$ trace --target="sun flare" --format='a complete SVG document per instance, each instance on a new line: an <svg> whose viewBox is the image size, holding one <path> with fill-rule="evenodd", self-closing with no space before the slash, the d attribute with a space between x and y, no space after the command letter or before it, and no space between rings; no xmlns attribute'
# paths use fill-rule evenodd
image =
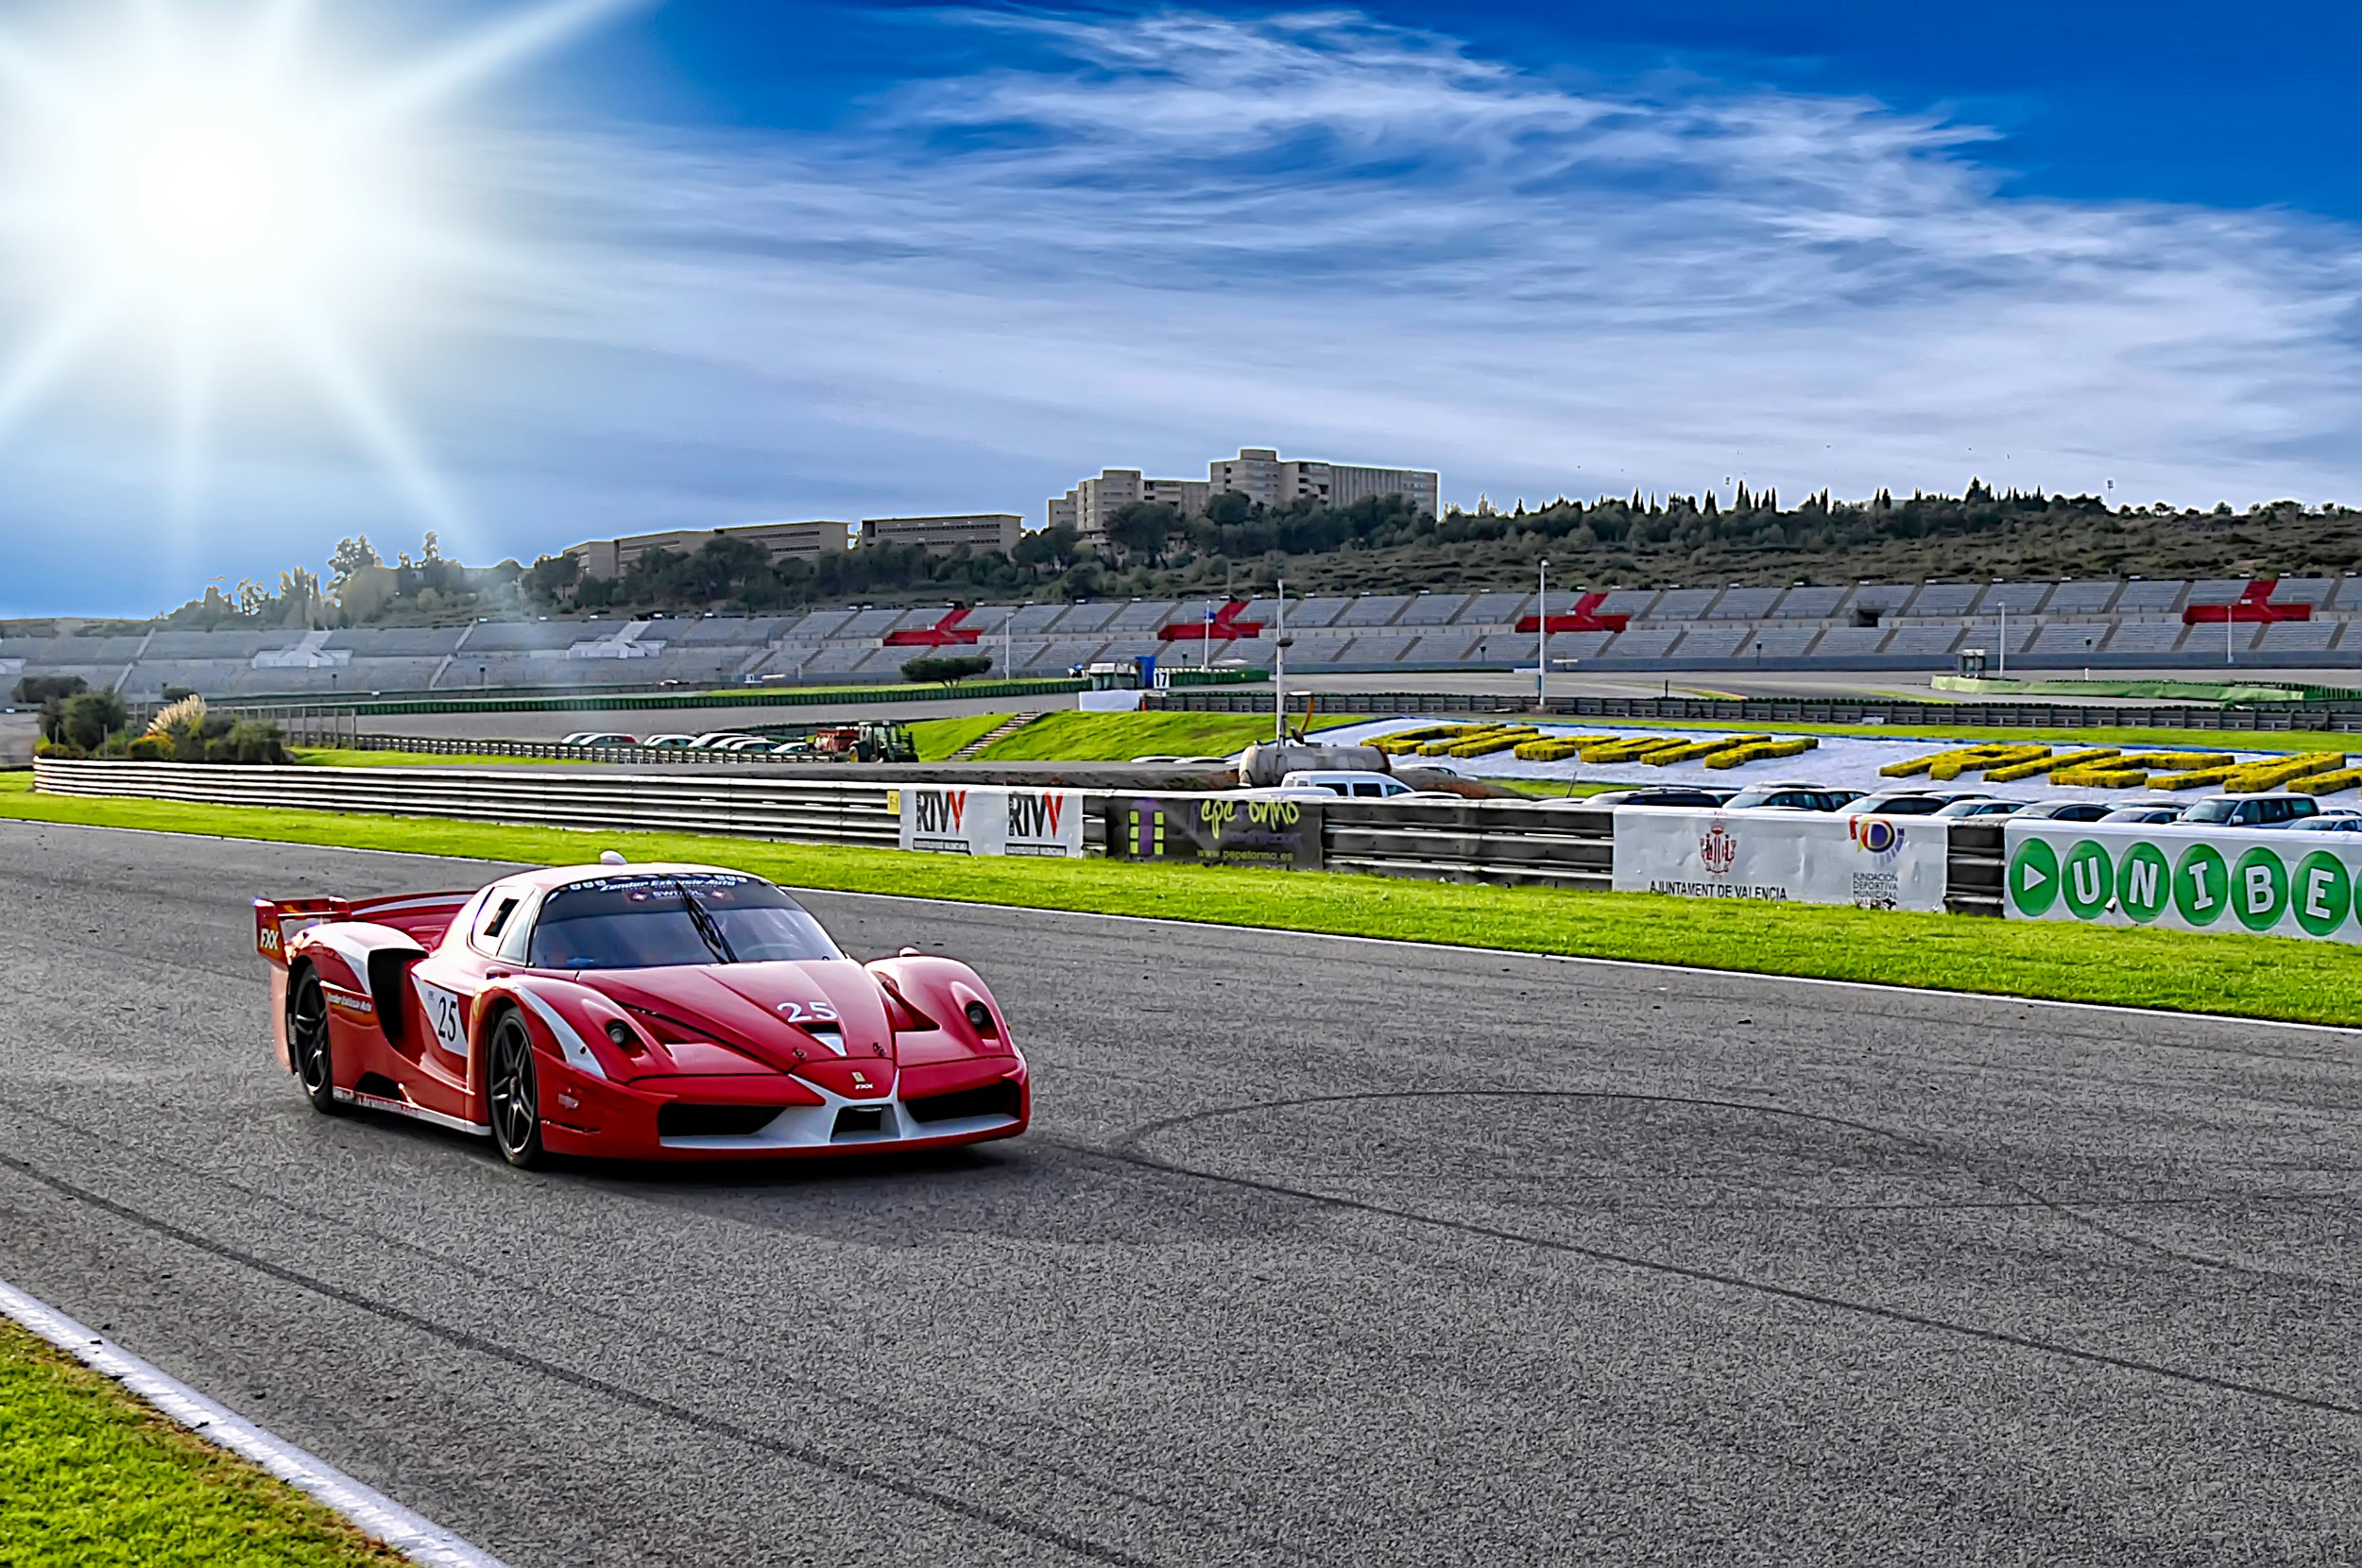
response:
<svg viewBox="0 0 2362 1568"><path fill-rule="evenodd" d="M444 529L456 522L454 505L357 350L369 327L418 302L452 256L487 248L435 200L449 175L417 151L442 139L429 118L445 101L576 35L635 0L556 0L517 12L428 58L359 77L305 51L309 0L260 0L250 16L228 19L209 6L202 26L159 0L131 0L117 28L44 58L22 41L0 35L0 108L9 123L0 190L0 243L13 251L9 270L32 296L15 353L0 364L0 434L106 338L152 357L166 398L168 470L176 513L193 511L205 434L225 369L295 365L419 509Z"/></svg>

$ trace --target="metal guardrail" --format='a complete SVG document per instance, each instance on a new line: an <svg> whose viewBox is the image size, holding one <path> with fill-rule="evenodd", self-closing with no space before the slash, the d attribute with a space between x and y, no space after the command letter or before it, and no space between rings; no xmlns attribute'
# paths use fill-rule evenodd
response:
<svg viewBox="0 0 2362 1568"><path fill-rule="evenodd" d="M40 758L36 763L36 790L61 795L145 797L202 804L444 818L569 828L716 834L807 843L893 846L899 843L899 815L889 809L890 785L651 774L575 774L546 770L433 768L350 768L120 762Z"/></svg>
<svg viewBox="0 0 2362 1568"><path fill-rule="evenodd" d="M1087 683L1072 677L963 681L951 687L883 684L875 688L784 686L705 689L652 691L647 689L575 690L530 688L374 696L326 694L207 698L210 709L227 714L291 719L312 714L376 717L417 714L655 710L693 708L848 706L1056 694L1081 690ZM134 705L150 714L161 704Z"/></svg>
<svg viewBox="0 0 2362 1568"><path fill-rule="evenodd" d="M590 747L555 742L437 738L368 734L333 737L336 747L425 755L502 757L623 765L733 763L830 760L824 757L784 758L772 755L767 748L730 752L711 748L624 746ZM289 737L295 744L312 744L300 729Z"/></svg>
<svg viewBox="0 0 2362 1568"><path fill-rule="evenodd" d="M2274 706L2255 708L2165 706L2148 707L2066 706L2032 703L1979 704L1832 701L1797 699L1576 698L1551 701L1547 713L1567 717L1746 724L1773 723L2040 728L2131 727L2238 731L2362 731L2362 705ZM1312 692L1316 714L1390 715L1535 713L1533 701L1512 693ZM1142 707L1161 710L1269 715L1274 707L1273 693L1190 690L1151 693ZM1305 693L1295 693L1295 712Z"/></svg>
<svg viewBox="0 0 2362 1568"><path fill-rule="evenodd" d="M1494 801L1389 803L1344 800L1321 803L1324 868L1443 881L1606 890L1612 883L1614 831L1613 809L1541 802Z"/></svg>
<svg viewBox="0 0 2362 1568"><path fill-rule="evenodd" d="M43 758L36 764L36 789L48 794L157 798L205 804L432 817L573 828L716 834L803 843L895 846L900 840L895 784L748 776L567 773L539 769L385 768L152 763ZM1344 799L1319 804L1323 868L1438 881L1604 890L1612 886L1615 847L1614 810L1574 802L1482 800L1395 803ZM1957 824L1951 833L1947 907L1960 913L2000 914L2001 829ZM1083 793L1086 853L1106 853L1109 813L1142 798L1134 793Z"/></svg>

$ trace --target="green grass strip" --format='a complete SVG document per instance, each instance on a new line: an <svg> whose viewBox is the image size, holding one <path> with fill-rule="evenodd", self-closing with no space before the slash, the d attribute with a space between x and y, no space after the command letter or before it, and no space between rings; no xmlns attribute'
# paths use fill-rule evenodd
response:
<svg viewBox="0 0 2362 1568"><path fill-rule="evenodd" d="M986 748L977 759L988 761L1127 761L1136 756L1225 756L1254 741L1272 739L1275 723L1271 715L1221 714L1181 711L1095 713L1069 710L1053 712ZM1313 729L1370 722L1365 716L1315 716ZM1302 723L1300 709L1290 723Z"/></svg>
<svg viewBox="0 0 2362 1568"><path fill-rule="evenodd" d="M9 1321L0 1321L0 1563L11 1568L149 1568L168 1564L234 1565L238 1568L392 1568L408 1560L361 1535L343 1519L236 1456L214 1447Z"/></svg>
<svg viewBox="0 0 2362 1568"><path fill-rule="evenodd" d="M2354 951L2342 944L1750 902L1710 904L1654 895L1429 883L1376 877L1085 861L983 860L685 834L595 832L458 822L33 794L20 782L0 784L0 816L541 864L584 863L610 846L637 861L674 860L734 865L794 886L1678 964L1716 969L2362 1027L2362 992L2352 984Z"/></svg>

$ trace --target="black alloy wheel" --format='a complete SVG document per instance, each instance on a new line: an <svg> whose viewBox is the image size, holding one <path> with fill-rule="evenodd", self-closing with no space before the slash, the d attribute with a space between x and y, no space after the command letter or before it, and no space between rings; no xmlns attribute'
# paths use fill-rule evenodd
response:
<svg viewBox="0 0 2362 1568"><path fill-rule="evenodd" d="M328 1014L323 987L316 970L306 966L299 974L287 1003L287 1031L292 1060L304 1093L316 1110L327 1115L338 1115L344 1107L334 1099Z"/></svg>
<svg viewBox="0 0 2362 1568"><path fill-rule="evenodd" d="M542 1144L538 1105L538 1092L531 1040L522 1017L514 1009L504 1012L492 1026L489 1051L488 1111L496 1144L506 1162L520 1168L532 1168L542 1160Z"/></svg>

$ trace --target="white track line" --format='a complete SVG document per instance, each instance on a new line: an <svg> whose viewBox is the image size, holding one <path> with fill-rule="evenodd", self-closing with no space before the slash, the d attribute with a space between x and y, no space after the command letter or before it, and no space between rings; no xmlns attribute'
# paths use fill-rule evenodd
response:
<svg viewBox="0 0 2362 1568"><path fill-rule="evenodd" d="M1291 928L1109 913L1046 907L779 884L790 892L845 898L864 898L968 910L994 909L1202 931L1258 931L1308 940L1394 946L1422 952L1446 952L1684 976L1709 977L1874 993L1923 999L1934 997L2166 1020L2212 1022L2351 1037L2362 1034L2356 1028L2207 1013L2022 997L2011 994L1774 974L1764 972L1306 930ZM525 864L476 857L350 847L312 843L0 817L0 827L11 823L259 844L283 848L421 859L446 859L476 864Z"/></svg>
<svg viewBox="0 0 2362 1568"><path fill-rule="evenodd" d="M0 1313L119 1384L205 1440L239 1455L346 1517L358 1529L419 1563L438 1568L506 1568L499 1559L211 1400L40 1301L0 1280Z"/></svg>

